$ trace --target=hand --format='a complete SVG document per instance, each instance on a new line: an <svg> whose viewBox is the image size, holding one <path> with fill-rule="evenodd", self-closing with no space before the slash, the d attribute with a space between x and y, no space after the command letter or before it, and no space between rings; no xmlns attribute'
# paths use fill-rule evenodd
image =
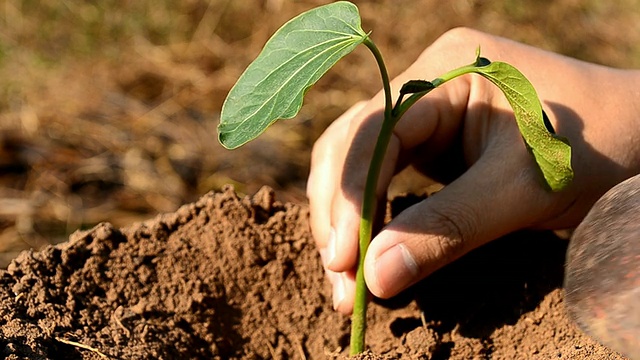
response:
<svg viewBox="0 0 640 360"><path fill-rule="evenodd" d="M377 191L378 203L383 204L388 186L394 174L407 166L413 166L434 179L444 179L448 184L442 191L407 209L382 229L372 240L364 263L367 286L376 297L388 298L473 249L510 232L524 228L552 229L573 227L582 219L590 207L608 188L640 171L640 148L636 84L640 74L586 63L469 29L459 28L446 33L424 51L415 63L391 83L396 92L409 79L432 79L452 69L472 62L474 49L480 45L484 56L492 60L508 62L524 73L535 87L553 126L558 134L569 138L573 148L574 183L562 193L552 193L542 188L540 176L522 141L512 111L503 94L491 83L477 75L465 75L433 91L413 106L397 124L384 161ZM346 314L352 311L355 285L354 280L358 249L358 232L361 201L370 159L382 119L383 95L379 94L369 101L355 106L330 125L314 146L307 190L311 212L311 228L334 292L334 308Z"/></svg>

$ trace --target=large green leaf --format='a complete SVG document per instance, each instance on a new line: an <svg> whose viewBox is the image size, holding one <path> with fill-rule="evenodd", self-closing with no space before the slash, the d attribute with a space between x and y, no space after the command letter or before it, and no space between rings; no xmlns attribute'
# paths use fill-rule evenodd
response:
<svg viewBox="0 0 640 360"><path fill-rule="evenodd" d="M367 34L361 29L359 12L354 4L342 1L312 9L294 18L281 27L266 44L261 53L245 71L227 96L222 108L220 123L218 127L219 141L227 148L236 148L257 137L270 125L279 119L288 119L294 117L301 108L305 92L340 59L349 53L367 38Z"/></svg>
<svg viewBox="0 0 640 360"><path fill-rule="evenodd" d="M501 62L492 62L488 64L477 61L478 65L473 70L489 80L502 90L514 111L517 123L527 148L534 158L551 190L556 191L561 190L570 184L573 178L573 171L571 167L571 148L567 139L554 134L545 120L540 102L534 87L519 70L509 64Z"/></svg>

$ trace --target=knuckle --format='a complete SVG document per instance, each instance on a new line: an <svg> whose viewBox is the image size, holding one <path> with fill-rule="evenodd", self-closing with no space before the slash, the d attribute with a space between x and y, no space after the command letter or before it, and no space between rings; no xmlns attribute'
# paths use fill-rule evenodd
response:
<svg viewBox="0 0 640 360"><path fill-rule="evenodd" d="M451 53L455 54L459 49L474 48L478 46L478 44L484 44L490 40L490 36L477 30L465 27L455 27L441 34L421 55L419 62L429 63L433 61L433 53L441 53L446 54Z"/></svg>
<svg viewBox="0 0 640 360"><path fill-rule="evenodd" d="M457 204L448 207L446 211L442 210L432 210L435 214L433 228L436 232L436 239L433 245L435 247L434 251L441 257L450 260L457 258L469 250L470 245L475 237L477 232L477 222L473 211L462 204Z"/></svg>
<svg viewBox="0 0 640 360"><path fill-rule="evenodd" d="M436 41L446 44L477 43L478 39L483 36L483 33L473 29L466 27L460 26L462 27L456 27L449 30L442 34Z"/></svg>
<svg viewBox="0 0 640 360"><path fill-rule="evenodd" d="M318 139L314 144L312 148L311 155L311 166L313 166L325 157L324 155L328 146L327 147L327 142L330 137L329 135L328 137L325 131Z"/></svg>

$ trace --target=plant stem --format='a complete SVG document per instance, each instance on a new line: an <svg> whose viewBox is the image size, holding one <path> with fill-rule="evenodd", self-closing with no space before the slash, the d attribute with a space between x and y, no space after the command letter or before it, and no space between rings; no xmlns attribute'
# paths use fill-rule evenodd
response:
<svg viewBox="0 0 640 360"><path fill-rule="evenodd" d="M351 328L350 351L351 356L364 351L365 343L367 298L369 293L364 278L364 260L372 237L374 221L376 217L377 199L376 195L379 176L388 145L393 133L393 127L411 105L432 90L413 94L404 102L396 104L397 109L394 109L392 99L390 81L381 53L372 40L368 37L363 42L373 54L380 70L385 98L384 119L375 145L367 175L363 197L359 233L359 258L356 276L356 286ZM472 71L475 63L449 72L432 81L434 88L456 77Z"/></svg>
<svg viewBox="0 0 640 360"><path fill-rule="evenodd" d="M377 206L376 190L379 176L386 150L392 135L394 126L397 120L392 114L393 107L391 93L390 80L381 53L369 37L363 42L372 52L380 69L385 97L384 119L375 146L366 180L363 198L359 235L359 259L356 277L356 289L352 319L350 350L351 356L364 351L366 326L366 314L368 291L364 277L364 260L372 235Z"/></svg>
<svg viewBox="0 0 640 360"><path fill-rule="evenodd" d="M356 284L350 343L350 354L354 355L365 351L366 315L368 292L364 277L364 261L373 233L373 227L378 206L376 197L378 180L386 151L396 123L410 107L422 97L435 88L452 79L471 72L478 66L480 60L478 56L475 63L448 72L431 82L434 87L428 90L413 94L403 102L401 96L394 108L392 99L390 81L381 53L372 40L368 36L363 42L373 54L380 70L385 98L384 118L373 152L366 180L362 203L361 216L359 231L359 256L356 277Z"/></svg>
<svg viewBox="0 0 640 360"><path fill-rule="evenodd" d="M401 97L393 109L392 113L396 121L402 117L407 110L421 98L436 88L449 81L457 77L474 72L477 68L477 60L476 63L458 68L450 71L431 81L433 88L422 92L415 93L410 96L403 102Z"/></svg>
<svg viewBox="0 0 640 360"><path fill-rule="evenodd" d="M364 351L365 343L366 319L366 312L368 292L364 277L364 260L372 237L374 222L376 218L378 180L386 151L395 125L405 112L421 98L434 89L455 78L470 73L477 73L485 77L500 87L507 87L501 78L496 78L478 70L492 64L488 59L480 57L479 49L477 50L476 61L472 64L452 70L430 82L433 87L428 87L423 91L413 93L405 100L404 96L408 93L401 93L394 108L392 103L390 81L382 56L372 40L367 37L363 43L370 49L376 60L381 72L385 97L384 119L375 146L366 180L363 198L359 235L359 259L356 276L356 289L352 319L350 354L355 355ZM571 179L572 173L569 165L570 176L561 177ZM538 101L537 96L533 91L534 100ZM508 97L509 103L517 101ZM517 121L519 112L515 112ZM559 140L566 145L566 141ZM519 76L524 76L518 72Z"/></svg>

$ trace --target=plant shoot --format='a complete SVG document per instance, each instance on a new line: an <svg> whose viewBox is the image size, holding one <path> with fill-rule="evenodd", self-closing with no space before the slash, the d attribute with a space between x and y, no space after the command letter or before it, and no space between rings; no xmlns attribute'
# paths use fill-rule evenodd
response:
<svg viewBox="0 0 640 360"><path fill-rule="evenodd" d="M356 295L352 320L350 353L355 355L365 350L366 304L368 291L364 280L363 263L372 236L376 205L375 191L383 158L395 125L407 110L421 98L448 81L465 74L474 73L481 75L502 90L514 112L517 124L526 147L540 170L542 183L552 191L560 191L570 183L573 177L571 166L571 150L567 139L558 136L552 131L534 88L521 72L507 63L490 61L480 56L479 48L474 62L469 65L453 70L430 81L416 79L405 83L400 90L397 100L393 103L389 77L382 56L370 36L361 27L361 21L357 6L345 0L312 9L294 18L285 24L272 36L256 59L251 63L230 91L224 103L218 128L219 140L224 147L234 149L257 137L277 120L293 118L300 110L306 90L315 83L337 62L361 44L365 45L372 53L380 71L385 97L384 119L375 147L365 185L359 235L359 264L356 276Z"/></svg>

